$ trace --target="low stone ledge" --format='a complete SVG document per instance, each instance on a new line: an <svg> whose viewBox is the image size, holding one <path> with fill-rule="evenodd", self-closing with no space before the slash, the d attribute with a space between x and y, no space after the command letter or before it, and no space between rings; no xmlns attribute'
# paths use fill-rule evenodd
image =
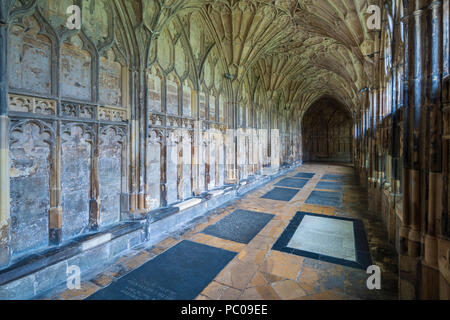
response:
<svg viewBox="0 0 450 320"><path fill-rule="evenodd" d="M202 199L198 198L192 198L192 199L184 201L180 203L175 205L179 210L180 211L182 211L188 209L201 203L202 201Z"/></svg>
<svg viewBox="0 0 450 320"><path fill-rule="evenodd" d="M0 299L30 299L63 283L67 280L67 270L69 266L74 265L79 267L82 275L89 272L94 268L111 262L114 258L145 241L144 232L144 224L137 222L125 222L97 233L82 236L58 247L51 248L31 255L13 264L7 268L0 271Z"/></svg>
<svg viewBox="0 0 450 320"><path fill-rule="evenodd" d="M63 245L33 254L19 261L0 271L0 299L29 299L40 295L63 283L67 280L67 268L73 264L80 268L82 275L87 274L103 266L108 266L118 257L133 248L141 244L148 246L154 245L177 232L190 226L211 211L269 182L301 165L299 163L274 171L270 175L252 176L236 185L227 185L219 189L204 193L199 197L189 199L166 208L162 208L148 212L141 219L130 222L125 222L95 233L84 235Z"/></svg>

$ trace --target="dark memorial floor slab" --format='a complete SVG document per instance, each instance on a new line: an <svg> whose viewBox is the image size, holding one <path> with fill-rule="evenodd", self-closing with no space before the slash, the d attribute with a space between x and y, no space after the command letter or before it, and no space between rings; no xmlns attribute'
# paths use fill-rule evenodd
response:
<svg viewBox="0 0 450 320"><path fill-rule="evenodd" d="M189 241L183 241L175 246L164 252L135 270L116 281L107 287L90 296L87 300L194 300L202 291L233 258L235 257L236 253L221 249Z"/></svg>
<svg viewBox="0 0 450 320"><path fill-rule="evenodd" d="M341 182L323 181L321 181L317 184L316 189L333 190L342 190L343 188L343 183Z"/></svg>
<svg viewBox="0 0 450 320"><path fill-rule="evenodd" d="M314 177L315 173L309 173L301 172L299 173L298 173L293 177L298 178L303 178L310 179Z"/></svg>
<svg viewBox="0 0 450 320"><path fill-rule="evenodd" d="M274 185L276 186L283 187L300 189L304 187L308 182L310 180L303 179L289 178L285 178Z"/></svg>
<svg viewBox="0 0 450 320"><path fill-rule="evenodd" d="M289 201L301 190L296 189L282 188L274 188L263 196L261 198L273 200L290 202Z"/></svg>
<svg viewBox="0 0 450 320"><path fill-rule="evenodd" d="M275 215L270 214L241 210L237 210L205 229L203 233L220 238L240 243L247 244L261 231L274 216Z"/></svg>
<svg viewBox="0 0 450 320"><path fill-rule="evenodd" d="M369 247L363 222L359 220L355 219L328 216L303 212L298 212L271 249L300 256L355 268L366 270L372 263Z"/></svg>
<svg viewBox="0 0 450 320"><path fill-rule="evenodd" d="M337 174L325 174L322 178L322 180L342 181L344 181L351 180L351 176L347 175Z"/></svg>
<svg viewBox="0 0 450 320"><path fill-rule="evenodd" d="M318 191L314 190L310 195L306 201L305 203L308 204L335 207L341 207L342 205L342 193L340 192L336 192Z"/></svg>

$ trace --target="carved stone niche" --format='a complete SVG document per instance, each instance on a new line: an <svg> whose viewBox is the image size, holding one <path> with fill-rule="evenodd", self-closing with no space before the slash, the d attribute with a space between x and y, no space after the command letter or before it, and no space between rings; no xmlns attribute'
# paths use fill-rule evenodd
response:
<svg viewBox="0 0 450 320"><path fill-rule="evenodd" d="M98 120L102 121L119 122L127 122L128 119L128 115L127 110L121 109L123 108L103 107L99 107L98 112Z"/></svg>
<svg viewBox="0 0 450 320"><path fill-rule="evenodd" d="M73 103L67 102L63 102L61 106L61 115L65 117L79 118L86 119L94 119L95 117L94 106L88 105L75 104Z"/></svg>
<svg viewBox="0 0 450 320"><path fill-rule="evenodd" d="M167 126L174 127L180 127L180 121L181 119L176 117L170 116L168 116L167 119Z"/></svg>
<svg viewBox="0 0 450 320"><path fill-rule="evenodd" d="M45 115L57 115L57 102L53 100L39 98L35 97L12 94L9 94L9 110L15 112L31 113Z"/></svg>
<svg viewBox="0 0 450 320"><path fill-rule="evenodd" d="M150 114L149 118L151 126L162 126L163 122L163 116L158 114Z"/></svg>
<svg viewBox="0 0 450 320"><path fill-rule="evenodd" d="M184 118L183 120L182 118L182 126L183 128L192 129L194 128L194 120L190 119L188 119Z"/></svg>

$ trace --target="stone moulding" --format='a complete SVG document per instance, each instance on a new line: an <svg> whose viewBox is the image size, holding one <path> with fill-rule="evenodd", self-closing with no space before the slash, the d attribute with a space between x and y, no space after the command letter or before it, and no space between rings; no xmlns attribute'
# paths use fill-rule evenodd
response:
<svg viewBox="0 0 450 320"><path fill-rule="evenodd" d="M9 94L9 110L14 112L29 113L39 114L46 115L57 115L57 101L53 100L46 99L29 96L19 95L13 94Z"/></svg>
<svg viewBox="0 0 450 320"><path fill-rule="evenodd" d="M98 120L102 121L121 122L127 122L128 118L128 111L121 108L107 107L99 107L98 112Z"/></svg>
<svg viewBox="0 0 450 320"><path fill-rule="evenodd" d="M90 105L76 104L78 103L63 102L61 106L61 115L63 116L76 118L87 119L94 119L95 117L95 106Z"/></svg>

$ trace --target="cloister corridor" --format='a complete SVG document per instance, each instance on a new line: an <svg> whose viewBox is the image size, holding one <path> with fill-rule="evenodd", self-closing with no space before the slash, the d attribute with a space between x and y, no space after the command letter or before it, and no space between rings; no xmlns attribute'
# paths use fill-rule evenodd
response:
<svg viewBox="0 0 450 320"><path fill-rule="evenodd" d="M450 0L0 0L0 300L175 300L200 304L199 300L450 300Z"/></svg>

